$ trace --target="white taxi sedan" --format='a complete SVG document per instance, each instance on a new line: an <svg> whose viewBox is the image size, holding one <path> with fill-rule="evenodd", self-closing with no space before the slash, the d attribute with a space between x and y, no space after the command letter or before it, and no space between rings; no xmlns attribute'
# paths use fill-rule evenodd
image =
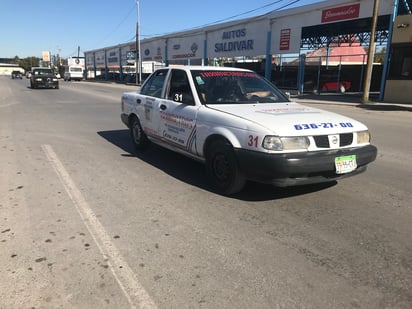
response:
<svg viewBox="0 0 412 309"><path fill-rule="evenodd" d="M206 171L209 181L217 192L228 195L241 191L247 180L273 184L277 186L289 186L333 181L358 174L366 170L368 164L376 159L377 148L370 144L370 133L365 125L353 119L337 114L309 107L290 101L285 95L269 82L253 71L234 68L199 66L184 66L158 69L147 78L139 92L126 92L121 97L121 120L130 129L132 140L138 150L142 150L152 142L205 163Z"/></svg>

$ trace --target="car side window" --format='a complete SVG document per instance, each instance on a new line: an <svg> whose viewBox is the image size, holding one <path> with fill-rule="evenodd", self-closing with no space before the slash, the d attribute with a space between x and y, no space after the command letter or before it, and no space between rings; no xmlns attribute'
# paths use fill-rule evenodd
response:
<svg viewBox="0 0 412 309"><path fill-rule="evenodd" d="M173 69L171 74L170 85L167 96L168 99L177 102L189 105L194 105L194 100L192 91L189 82L186 72L182 70Z"/></svg>
<svg viewBox="0 0 412 309"><path fill-rule="evenodd" d="M160 70L156 72L155 72L143 86L140 91L141 94L160 98L161 96L162 90L164 83L168 70Z"/></svg>

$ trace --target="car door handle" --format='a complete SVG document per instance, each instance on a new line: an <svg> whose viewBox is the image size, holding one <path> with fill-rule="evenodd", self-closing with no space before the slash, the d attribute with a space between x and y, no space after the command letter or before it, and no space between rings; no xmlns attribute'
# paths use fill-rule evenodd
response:
<svg viewBox="0 0 412 309"><path fill-rule="evenodd" d="M167 106L163 104L161 104L160 107L160 109L164 111L165 110L167 109Z"/></svg>

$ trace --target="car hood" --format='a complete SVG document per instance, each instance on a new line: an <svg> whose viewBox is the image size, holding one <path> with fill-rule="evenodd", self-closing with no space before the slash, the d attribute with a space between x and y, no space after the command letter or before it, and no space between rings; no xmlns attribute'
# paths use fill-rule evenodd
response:
<svg viewBox="0 0 412 309"><path fill-rule="evenodd" d="M368 130L365 125L351 118L342 115L303 105L293 102L287 102L283 103L244 104L210 105L207 107L238 117L245 119L260 125L270 130L276 135L289 136L322 135L325 134L333 134L357 131Z"/></svg>

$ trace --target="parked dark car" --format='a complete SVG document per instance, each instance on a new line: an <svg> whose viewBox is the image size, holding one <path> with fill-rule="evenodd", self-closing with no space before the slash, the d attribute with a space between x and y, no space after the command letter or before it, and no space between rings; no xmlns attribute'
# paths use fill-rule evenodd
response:
<svg viewBox="0 0 412 309"><path fill-rule="evenodd" d="M12 79L22 79L23 75L20 71L12 71L11 76Z"/></svg>
<svg viewBox="0 0 412 309"><path fill-rule="evenodd" d="M32 69L32 73L30 79L30 85L32 89L39 88L50 88L59 89L59 83L58 79L52 69L48 68L37 67L39 68L34 68Z"/></svg>

